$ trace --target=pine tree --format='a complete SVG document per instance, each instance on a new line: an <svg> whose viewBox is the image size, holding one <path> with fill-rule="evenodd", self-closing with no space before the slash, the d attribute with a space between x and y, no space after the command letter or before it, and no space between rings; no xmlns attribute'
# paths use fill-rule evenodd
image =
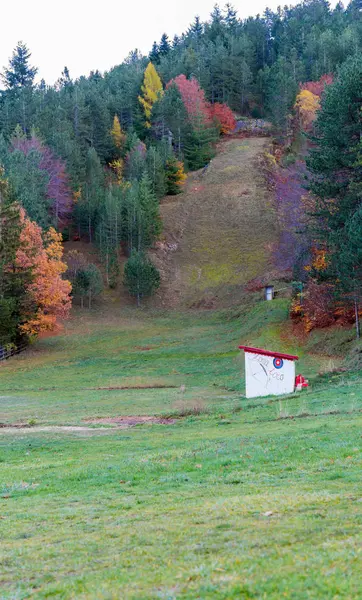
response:
<svg viewBox="0 0 362 600"><path fill-rule="evenodd" d="M5 84L6 88L11 89L28 86L32 86L38 69L29 65L29 61L31 54L25 44L20 41L14 50L12 56L9 61L9 66L3 70L2 78Z"/></svg>
<svg viewBox="0 0 362 600"><path fill-rule="evenodd" d="M237 16L237 12L234 8L230 3L227 3L225 7L225 22L227 26L230 30L234 30L237 26L238 22Z"/></svg>
<svg viewBox="0 0 362 600"><path fill-rule="evenodd" d="M139 98L139 101L143 108L145 116L145 126L148 128L152 127L150 122L152 109L154 105L163 95L163 88L161 80L153 64L150 62L147 67L144 74L144 81L141 88L142 94Z"/></svg>
<svg viewBox="0 0 362 600"><path fill-rule="evenodd" d="M197 38L200 38L203 33L203 24L202 24L199 16L197 15L194 20L193 24L190 27L188 31L189 36Z"/></svg>
<svg viewBox="0 0 362 600"><path fill-rule="evenodd" d="M149 177L151 185L151 189L156 198L161 199L165 194L166 188L165 173L164 162L162 157L159 151L155 146L151 146L147 151L146 162L147 173Z"/></svg>
<svg viewBox="0 0 362 600"><path fill-rule="evenodd" d="M184 172L184 166L182 162L177 160L174 156L173 158L168 159L166 163L166 190L168 195L176 195L181 193L181 189L185 182L187 178Z"/></svg>
<svg viewBox="0 0 362 600"><path fill-rule="evenodd" d="M97 225L97 242L105 269L107 284L111 287L115 287L119 271L119 257L120 245L125 233L124 215L125 197L125 191L123 186L110 186L106 194L105 200L100 212L100 216Z"/></svg>
<svg viewBox="0 0 362 600"><path fill-rule="evenodd" d="M86 170L86 180L83 188L81 192L80 198L76 204L76 216L80 233L86 233L90 242L93 242L93 235L99 218L99 214L104 198L104 172L98 156L94 148L90 148L87 153Z"/></svg>
<svg viewBox="0 0 362 600"><path fill-rule="evenodd" d="M152 48L149 54L149 58L150 62L154 64L158 64L159 62L160 56L160 52L159 47L156 41L154 41L153 44Z"/></svg>
<svg viewBox="0 0 362 600"><path fill-rule="evenodd" d="M161 40L159 46L159 54L164 57L165 55L166 57L171 48L171 46L168 37L166 33L164 33L161 38Z"/></svg>
<svg viewBox="0 0 362 600"><path fill-rule="evenodd" d="M145 253L134 250L131 255L125 266L124 277L124 284L132 296L136 297L137 301L137 306L140 306L141 299L146 296L150 296L160 285L160 276L158 271L151 261L148 258Z"/></svg>

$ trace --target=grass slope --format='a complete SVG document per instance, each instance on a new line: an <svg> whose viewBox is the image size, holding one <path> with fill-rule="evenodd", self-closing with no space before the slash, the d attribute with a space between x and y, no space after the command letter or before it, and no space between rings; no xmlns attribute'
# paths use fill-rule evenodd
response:
<svg viewBox="0 0 362 600"><path fill-rule="evenodd" d="M360 484L362 405L359 375L326 374L301 396L246 401L243 397L242 360L236 348L240 341L301 353L301 371L313 377L331 358L318 352L310 356L287 328L287 301L279 300L274 303L259 303L250 312L205 314L153 314L125 311L94 320L91 314L71 323L63 336L42 340L32 351L0 366L0 423L83 424L86 418L124 415L175 415L175 422L164 425L147 424L128 429L90 429L87 434L18 429L10 433L0 432L0 596L2 600L33 598L85 599L152 598L176 599L283 598L358 598L361 587L360 555L362 508ZM133 388L146 385L187 386L184 393L174 388L98 390L119 385ZM342 347L350 332L341 330L337 336ZM181 418L196 407L200 414ZM313 339L314 348L319 348L319 339Z"/></svg>
<svg viewBox="0 0 362 600"><path fill-rule="evenodd" d="M158 251L155 256L164 276L162 295L167 306L191 306L212 308L239 303L242 288L249 280L266 273L269 267L270 248L277 238L276 216L268 199L268 195L260 168L259 159L267 142L264 137L242 139L229 139L220 143L217 156L212 160L206 172L202 171L190 175L183 193L178 196L165 199L161 205L161 210L165 235L169 250L165 257L164 252Z"/></svg>

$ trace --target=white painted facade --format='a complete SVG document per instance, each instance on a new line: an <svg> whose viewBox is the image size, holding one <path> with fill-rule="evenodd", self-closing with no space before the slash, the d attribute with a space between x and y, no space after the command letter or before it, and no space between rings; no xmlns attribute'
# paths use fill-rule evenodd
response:
<svg viewBox="0 0 362 600"><path fill-rule="evenodd" d="M295 364L294 360L272 356L245 351L246 398L251 398L272 395L280 395L292 393L295 387Z"/></svg>

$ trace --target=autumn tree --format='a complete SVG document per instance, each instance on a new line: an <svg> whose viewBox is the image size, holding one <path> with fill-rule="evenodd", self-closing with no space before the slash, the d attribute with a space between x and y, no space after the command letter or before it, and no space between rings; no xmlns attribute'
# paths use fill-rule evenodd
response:
<svg viewBox="0 0 362 600"><path fill-rule="evenodd" d="M126 136L122 130L119 119L117 115L115 115L113 121L113 125L111 130L111 134L114 145L117 149L119 151L121 151L123 147L125 142Z"/></svg>
<svg viewBox="0 0 362 600"><path fill-rule="evenodd" d="M294 106L301 129L307 132L311 132L316 116L316 114L320 107L320 101L319 97L307 89L301 89L297 96L296 101Z"/></svg>
<svg viewBox="0 0 362 600"><path fill-rule="evenodd" d="M61 235L51 228L43 235L41 229L37 224L26 217L25 211L21 208L20 217L23 226L20 235L20 243L16 255L16 268L20 271L31 269L31 281L26 285L25 312L26 317L24 323L20 325L20 331L29 337L38 335L41 331L54 330L58 323L59 319L64 319L68 317L71 306L71 283L61 278L67 269L66 264L62 261L63 251L61 240Z"/></svg>
<svg viewBox="0 0 362 600"><path fill-rule="evenodd" d="M208 104L206 99L205 94L196 78L187 79L185 75L182 74L171 80L167 85L166 89L170 88L174 84L179 91L189 118L192 123L201 120L203 124L209 124L211 121L211 117Z"/></svg>
<svg viewBox="0 0 362 600"><path fill-rule="evenodd" d="M221 134L230 134L235 130L236 122L234 115L232 111L226 104L218 103L214 103L209 106L210 114L212 118L216 123L219 129Z"/></svg>
<svg viewBox="0 0 362 600"><path fill-rule="evenodd" d="M157 71L152 62L150 62L147 67L144 74L144 80L141 89L142 94L139 97L139 101L143 109L145 117L145 126L150 129L151 125L151 115L154 104L162 97L163 91L162 83Z"/></svg>

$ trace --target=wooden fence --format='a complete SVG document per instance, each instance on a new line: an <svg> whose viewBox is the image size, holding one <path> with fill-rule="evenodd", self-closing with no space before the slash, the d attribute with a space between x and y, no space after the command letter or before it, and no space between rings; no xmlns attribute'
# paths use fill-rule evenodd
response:
<svg viewBox="0 0 362 600"><path fill-rule="evenodd" d="M25 344L22 345L14 348L8 348L0 346L0 362L8 359L11 357L21 353L22 352L29 346Z"/></svg>

